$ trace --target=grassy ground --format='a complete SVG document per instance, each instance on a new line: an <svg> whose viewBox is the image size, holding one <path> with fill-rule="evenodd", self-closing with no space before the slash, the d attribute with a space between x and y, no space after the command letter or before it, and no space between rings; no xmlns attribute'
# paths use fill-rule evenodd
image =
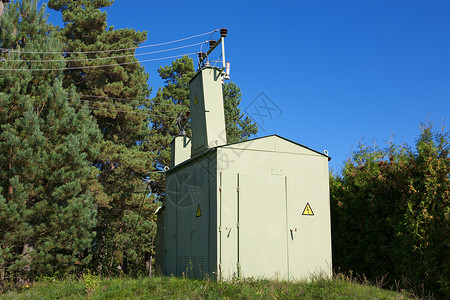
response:
<svg viewBox="0 0 450 300"><path fill-rule="evenodd" d="M257 280L236 280L232 282L216 282L208 280L199 280L165 277L158 277L137 279L125 278L102 279L98 277L89 275L79 280L69 280L61 281L45 280L31 284L19 290L7 292L6 294L0 294L0 299L130 299L415 299L410 295L405 293L387 291L368 284L360 284L347 278L340 277L332 280L318 279L308 283L304 282L292 283L279 281Z"/></svg>

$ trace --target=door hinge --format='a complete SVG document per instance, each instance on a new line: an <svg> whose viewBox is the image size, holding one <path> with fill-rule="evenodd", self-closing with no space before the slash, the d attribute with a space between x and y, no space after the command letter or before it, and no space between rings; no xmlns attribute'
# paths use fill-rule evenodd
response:
<svg viewBox="0 0 450 300"><path fill-rule="evenodd" d="M240 191L240 187L237 187L236 190L238 193Z"/></svg>
<svg viewBox="0 0 450 300"><path fill-rule="evenodd" d="M238 229L240 225L240 224L239 221L236 225Z"/></svg>
<svg viewBox="0 0 450 300"><path fill-rule="evenodd" d="M222 229L220 225L219 227L219 232L221 232L221 228Z"/></svg>

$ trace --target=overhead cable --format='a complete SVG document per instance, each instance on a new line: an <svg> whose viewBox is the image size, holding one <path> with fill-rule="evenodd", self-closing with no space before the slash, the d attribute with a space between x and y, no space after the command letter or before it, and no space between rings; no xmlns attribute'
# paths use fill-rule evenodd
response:
<svg viewBox="0 0 450 300"><path fill-rule="evenodd" d="M80 95L80 97L87 98L92 98L109 99L119 101L125 101L132 102L141 103L152 106L157 105L174 105L175 103L149 103L145 101L141 100L137 100L118 98L110 97L106 96L88 95ZM176 103L177 106L178 105L189 107L189 106L184 104L180 104Z"/></svg>
<svg viewBox="0 0 450 300"><path fill-rule="evenodd" d="M171 119L177 119L179 118L178 116L172 117L174 116L161 115L157 115L150 113L141 112L131 111L117 110L98 108L80 105L77 105L78 107L85 108L93 110L98 110L115 112L128 113L138 114L150 116L166 118ZM186 112L188 112L187 110Z"/></svg>
<svg viewBox="0 0 450 300"><path fill-rule="evenodd" d="M103 57L92 58L78 59L65 59L49 60L19 59L6 59L6 61L11 62L69 62L90 61L110 59L113 59L129 57L139 56L152 54L166 52L180 49L185 48L201 45L208 42L209 41L204 41L206 42L202 42L183 46L172 48L155 51L142 53L115 56Z"/></svg>
<svg viewBox="0 0 450 300"><path fill-rule="evenodd" d="M18 68L10 69L4 69L0 68L0 71L58 71L69 70L84 69L99 68L104 67L119 66L126 65L135 64L153 61L168 59L172 58L176 58L184 56L196 55L195 51L194 53L189 53L177 55L166 57L151 59L144 60L132 62L119 63L103 65L85 66L73 67L57 68L53 68L31 69L16 69Z"/></svg>
<svg viewBox="0 0 450 300"><path fill-rule="evenodd" d="M126 107L130 107L130 106L125 104L111 103L106 102L94 101L80 99L80 101L88 103L98 103L101 105L110 105ZM168 111L164 111L153 109L147 109L147 111L162 113L180 113L180 111ZM183 111L181 111L181 112L185 112Z"/></svg>
<svg viewBox="0 0 450 300"><path fill-rule="evenodd" d="M179 42L198 37L210 34L219 31L219 29L215 29L215 30L200 34L195 35L180 39L161 43L134 47L128 48L116 49L106 50L84 51L68 51L56 52L34 51L29 51L13 50L9 50L9 52L23 53L27 53L29 54L33 53L38 54L77 54L86 53L84 54L93 53L100 53L115 52L133 50L145 48L152 47L160 46L174 43Z"/></svg>

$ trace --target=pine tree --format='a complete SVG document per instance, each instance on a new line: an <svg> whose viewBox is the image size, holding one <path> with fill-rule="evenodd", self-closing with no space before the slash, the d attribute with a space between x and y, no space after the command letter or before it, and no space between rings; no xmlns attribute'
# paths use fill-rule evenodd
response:
<svg viewBox="0 0 450 300"><path fill-rule="evenodd" d="M113 26L108 27L106 22L107 14L100 9L112 5L113 1L105 0L49 0L49 7L62 12L64 26L60 31L60 36L65 45L65 51L83 53L70 53L65 56L70 60L67 67L74 68L65 72L64 86L75 85L77 92L81 94L83 103L90 108L99 126L103 136L100 146L100 154L93 162L100 171L99 181L102 187L96 194L99 207L99 225L96 229L95 259L97 270L117 270L117 266L122 267L125 273L145 268L145 260L152 252L151 236L154 229L153 214L154 208L149 205L149 199L144 197L146 174L152 169L152 154L147 152L142 142L148 138L148 97L151 91L147 84L148 76L135 57L135 48L146 39L146 33L128 29L115 30ZM95 67L100 65L110 65L106 67ZM122 51L111 51L118 49L127 49ZM134 101L123 101L117 99L125 99Z"/></svg>
<svg viewBox="0 0 450 300"><path fill-rule="evenodd" d="M161 169L165 166L170 166L170 144L173 138L178 135L184 130L187 135L190 136L189 111L189 82L195 74L195 70L193 60L187 56L174 60L171 65L162 67L158 70L160 77L165 81L165 86L159 89L150 106L156 111L151 119L151 127L152 133L149 138L148 143L153 146L152 151L158 154L155 159L154 166L157 169ZM246 140L252 135L257 133L258 129L256 124L247 116L242 113L239 107L241 96L240 88L234 82L226 82L223 86L223 90L226 132L227 143L232 143ZM164 176L154 175L152 179L160 191L164 191Z"/></svg>
<svg viewBox="0 0 450 300"><path fill-rule="evenodd" d="M12 50L1 64L0 73L0 253L0 285L9 278L31 279L39 275L73 271L87 264L91 258L90 250L94 236L93 229L96 224L96 207L93 196L98 170L90 164L90 160L97 155L96 145L101 137L98 127L88 111L80 108L80 102L74 90L63 87L63 73L57 70L39 71L30 71L30 69L62 69L65 65L60 54L43 54L26 52L62 52L62 45L47 21L44 6L39 9L35 0L24 0L10 3L0 22L0 47Z"/></svg>

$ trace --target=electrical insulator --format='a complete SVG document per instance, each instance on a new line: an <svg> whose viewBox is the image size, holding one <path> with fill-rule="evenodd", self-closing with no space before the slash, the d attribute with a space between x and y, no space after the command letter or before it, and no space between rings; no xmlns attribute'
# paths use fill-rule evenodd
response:
<svg viewBox="0 0 450 300"><path fill-rule="evenodd" d="M206 57L206 53L204 52L199 52L198 55L198 68L201 69L204 65L204 60Z"/></svg>
<svg viewBox="0 0 450 300"><path fill-rule="evenodd" d="M230 62L228 61L227 60L225 70L225 74L224 79L230 79Z"/></svg>
<svg viewBox="0 0 450 300"><path fill-rule="evenodd" d="M229 31L225 28L221 28L220 31L221 37L226 37L228 32Z"/></svg>

